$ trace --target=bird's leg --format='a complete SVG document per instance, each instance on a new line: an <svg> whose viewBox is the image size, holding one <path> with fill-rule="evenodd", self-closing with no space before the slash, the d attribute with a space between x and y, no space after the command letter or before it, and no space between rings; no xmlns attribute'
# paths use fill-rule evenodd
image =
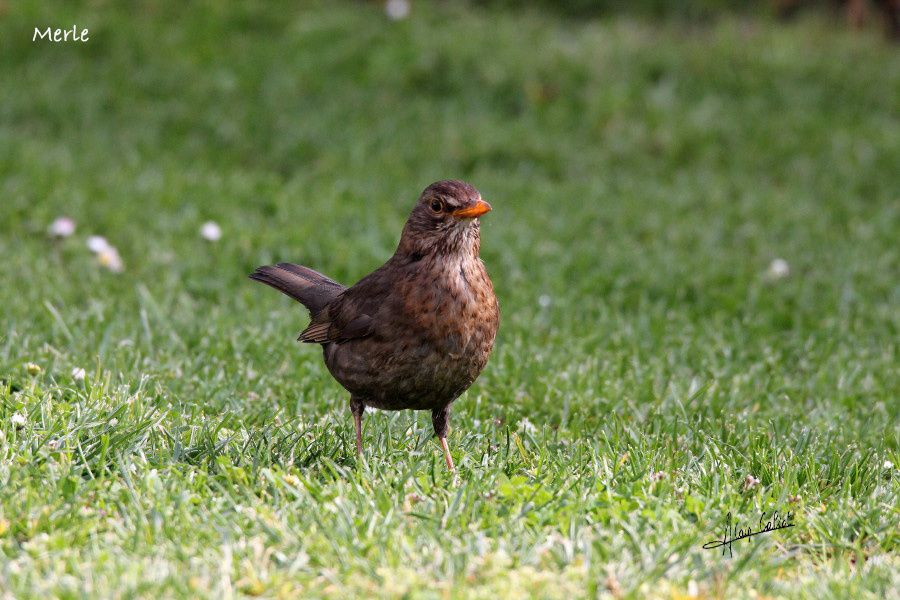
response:
<svg viewBox="0 0 900 600"><path fill-rule="evenodd" d="M439 438L443 451L446 464L449 471L454 472L455 468L451 454L448 445L446 437L441 437Z"/></svg>
<svg viewBox="0 0 900 600"><path fill-rule="evenodd" d="M364 403L355 397L351 397L351 406L350 406L354 421L356 437L356 447L358 456L362 456L362 433L361 429L362 425L362 418L365 408Z"/></svg>
<svg viewBox="0 0 900 600"><path fill-rule="evenodd" d="M449 406L439 409L432 410L432 421L435 432L440 442L443 451L446 464L449 471L454 471L455 469L452 457L447 442L447 435L449 427L449 421L450 411Z"/></svg>

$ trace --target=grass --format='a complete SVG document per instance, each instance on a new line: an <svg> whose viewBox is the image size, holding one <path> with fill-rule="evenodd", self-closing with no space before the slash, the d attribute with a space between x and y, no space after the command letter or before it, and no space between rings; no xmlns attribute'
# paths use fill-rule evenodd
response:
<svg viewBox="0 0 900 600"><path fill-rule="evenodd" d="M896 101L900 85L900 55L876 34L854 34L812 17L785 26L752 17L721 18L697 25L614 18L578 22L550 14L416 3L411 19L393 24L373 4L293 3L116 3L9 3L0 26L0 372L0 597L525 597L898 597L898 422L900 299L900 130ZM486 373L455 406L451 442L460 480L447 475L426 413L375 413L365 418L366 461L356 461L346 394L327 374L318 351L292 341L307 321L301 307L245 278L255 265L281 260L302 262L350 284L388 258L415 196L428 182L462 176L477 185L496 210L484 220L482 253L500 297L504 321ZM736 543L732 558L701 546L720 535L727 512L743 527L774 510L793 511L795 527ZM33 26L74 23L91 29L85 45L31 43ZM100 267L84 245L88 234L104 235L119 248L126 270L116 275ZM47 225L62 213L78 220L77 234L60 242L47 239ZM224 228L218 244L202 240L197 229L210 218ZM791 265L788 277L774 277L767 269L776 257Z"/></svg>

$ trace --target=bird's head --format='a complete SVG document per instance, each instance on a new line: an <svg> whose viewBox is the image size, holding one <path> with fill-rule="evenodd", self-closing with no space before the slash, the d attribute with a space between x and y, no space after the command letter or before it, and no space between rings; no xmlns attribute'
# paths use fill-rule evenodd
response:
<svg viewBox="0 0 900 600"><path fill-rule="evenodd" d="M491 206L482 199L478 190L463 181L455 180L444 180L429 185L422 193L407 222L402 235L398 252L412 256L423 256L437 253L446 254L471 252L477 255L480 243L479 224L478 218L491 210Z"/></svg>

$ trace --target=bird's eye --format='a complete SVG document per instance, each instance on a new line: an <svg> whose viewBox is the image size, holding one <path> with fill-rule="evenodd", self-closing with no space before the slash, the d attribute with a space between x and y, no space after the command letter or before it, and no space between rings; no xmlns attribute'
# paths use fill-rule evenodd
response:
<svg viewBox="0 0 900 600"><path fill-rule="evenodd" d="M443 201L439 200L433 200L431 203L430 207L434 212L438 213L442 211L444 207Z"/></svg>

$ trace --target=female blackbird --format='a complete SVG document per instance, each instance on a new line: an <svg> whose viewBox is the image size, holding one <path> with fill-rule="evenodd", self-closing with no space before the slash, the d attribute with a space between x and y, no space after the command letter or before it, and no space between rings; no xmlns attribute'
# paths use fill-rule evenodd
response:
<svg viewBox="0 0 900 600"><path fill-rule="evenodd" d="M492 284L479 257L480 237L478 218L492 209L475 188L461 181L451 180L433 183L423 191L405 226L396 252L383 266L348 288L306 267L288 263L260 267L249 277L268 285L301 302L311 312L311 324L300 334L299 341L322 344L325 362L332 376L351 393L350 407L355 423L357 454L362 454L361 418L366 406L389 410L431 410L434 430L440 441L448 469L454 468L446 439L449 423L450 406L474 381L487 363L499 324L499 309Z"/></svg>

